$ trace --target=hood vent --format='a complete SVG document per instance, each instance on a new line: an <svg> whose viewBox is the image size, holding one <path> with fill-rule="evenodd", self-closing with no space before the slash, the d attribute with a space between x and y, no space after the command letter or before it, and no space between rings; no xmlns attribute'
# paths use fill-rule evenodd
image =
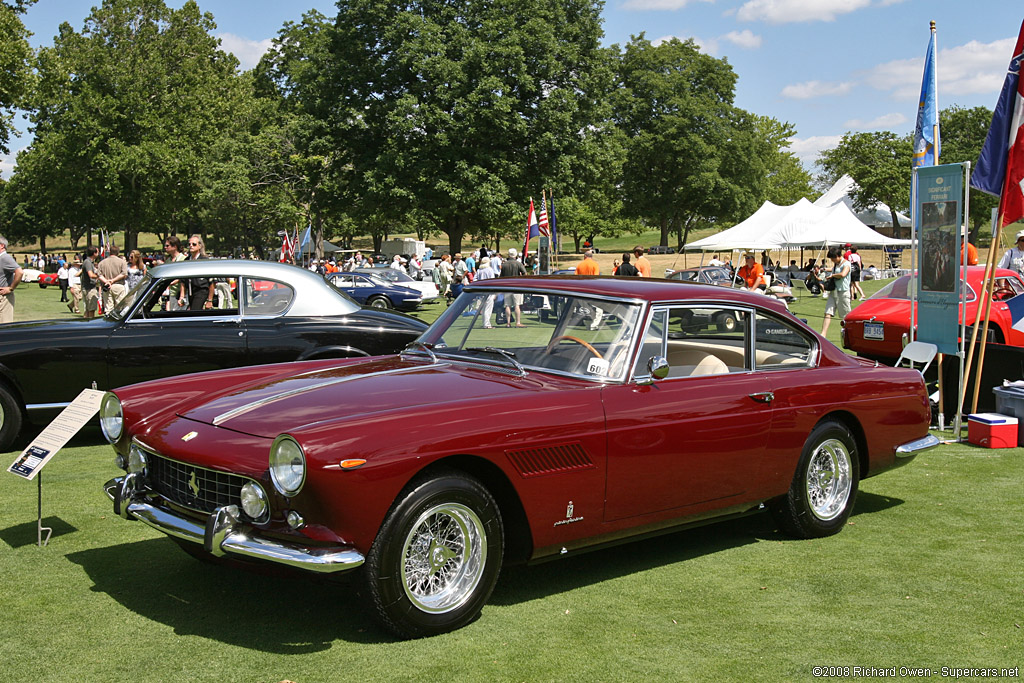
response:
<svg viewBox="0 0 1024 683"><path fill-rule="evenodd" d="M538 448L509 451L505 452L512 464L523 477L531 477L576 470L592 468L594 464L580 443L567 444Z"/></svg>

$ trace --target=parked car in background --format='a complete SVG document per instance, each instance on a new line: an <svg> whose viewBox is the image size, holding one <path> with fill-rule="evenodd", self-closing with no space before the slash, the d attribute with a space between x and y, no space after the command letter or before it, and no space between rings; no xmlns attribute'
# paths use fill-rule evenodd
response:
<svg viewBox="0 0 1024 683"><path fill-rule="evenodd" d="M425 323L401 314L365 309L316 275L299 267L259 261L201 260L171 263L153 268L121 304L101 318L18 322L0 325L0 451L8 449L27 421L42 424L68 405L82 389L94 387L103 390L149 379L169 377L199 371L314 358L364 357L396 352L426 329ZM166 310L165 292L173 281L194 278L217 281L217 308L202 311Z"/></svg>
<svg viewBox="0 0 1024 683"><path fill-rule="evenodd" d="M416 280L406 273L393 268L358 268L351 272L362 273L381 278L394 285L401 286L416 290L421 293L423 303L441 299L437 287L431 280Z"/></svg>
<svg viewBox="0 0 1024 683"><path fill-rule="evenodd" d="M50 286L59 286L59 279L57 273L40 273L36 280L40 288L44 289Z"/></svg>
<svg viewBox="0 0 1024 683"><path fill-rule="evenodd" d="M383 277L369 273L340 271L326 275L327 281L361 305L382 309L394 308L406 311L416 310L423 301L422 293L414 289L394 284ZM383 268L377 270L387 270Z"/></svg>
<svg viewBox="0 0 1024 683"><path fill-rule="evenodd" d="M26 268L22 267L22 282L29 283L37 283L41 275L43 275L43 271L33 268Z"/></svg>
<svg viewBox="0 0 1024 683"><path fill-rule="evenodd" d="M685 268L666 274L666 279L720 286L732 287L732 277L727 269L719 266L703 266L697 267Z"/></svg>
<svg viewBox="0 0 1024 683"><path fill-rule="evenodd" d="M894 280L863 301L846 316L842 323L841 337L843 346L862 356L891 362L897 359L909 338L911 319L911 298L916 296L917 278L908 274ZM1016 346L1024 346L1024 332L1014 329L1013 322L1006 300L1024 292L1024 280L1014 271L996 268L995 273L995 285L989 323L989 341ZM977 314L985 266L967 266L965 270L967 289L967 305L961 305L961 314L965 309L969 334Z"/></svg>
<svg viewBox="0 0 1024 683"><path fill-rule="evenodd" d="M634 278L496 278L472 284L404 353L381 358L307 362L216 372L117 389L102 400L101 423L125 473L104 485L117 516L139 520L171 536L197 556L275 564L317 573L356 572L361 593L384 626L403 637L430 636L470 624L486 604L503 564L574 555L592 547L769 508L783 530L801 538L835 535L847 525L861 480L905 463L939 441L928 433L929 406L920 372L864 362L841 351L768 297L722 288ZM521 326L493 327L498 298L547 296L557 316L524 315ZM739 316L732 331L696 323L724 310ZM127 543L123 563L132 563L133 544ZM157 584L149 600L167 599Z"/></svg>

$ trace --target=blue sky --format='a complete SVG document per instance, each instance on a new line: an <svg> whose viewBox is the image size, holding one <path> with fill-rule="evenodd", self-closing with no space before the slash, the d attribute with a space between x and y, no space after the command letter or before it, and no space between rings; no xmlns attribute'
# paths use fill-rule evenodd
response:
<svg viewBox="0 0 1024 683"><path fill-rule="evenodd" d="M809 166L820 150L834 146L845 131L891 130L898 133L912 132L931 20L937 22L939 106L994 106L1024 13L1024 5L1002 0L607 0L603 14L606 44L623 44L642 31L652 42L673 37L694 39L706 53L728 60L738 75L736 104L744 109L792 123L796 129L791 148ZM285 21L297 21L306 10L315 8L329 16L336 14L333 0L199 0L200 8L214 15L223 48L237 55L244 69L253 66ZM50 45L61 21L80 31L95 1L71 0L38 0L23 17L35 46ZM30 142L28 134L12 141L12 154ZM0 168L7 177L14 158L0 158ZM181 0L168 0L168 4L179 8Z"/></svg>

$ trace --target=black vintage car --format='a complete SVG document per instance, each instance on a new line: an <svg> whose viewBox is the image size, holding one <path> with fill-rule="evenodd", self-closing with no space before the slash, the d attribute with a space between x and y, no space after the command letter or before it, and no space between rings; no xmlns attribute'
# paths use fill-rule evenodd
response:
<svg viewBox="0 0 1024 683"><path fill-rule="evenodd" d="M0 452L8 449L26 421L46 423L86 388L108 389L142 381L200 371L297 360L382 355L399 351L427 328L420 320L395 312L363 308L315 273L290 265L255 261L210 259L166 264L152 269L118 306L101 318L20 322L0 325ZM180 309L170 292L180 285L208 287L213 284L214 304L205 310Z"/></svg>

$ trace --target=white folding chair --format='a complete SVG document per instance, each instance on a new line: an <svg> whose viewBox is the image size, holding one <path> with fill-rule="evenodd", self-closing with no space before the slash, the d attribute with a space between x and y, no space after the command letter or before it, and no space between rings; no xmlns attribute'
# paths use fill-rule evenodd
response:
<svg viewBox="0 0 1024 683"><path fill-rule="evenodd" d="M908 367L914 368L914 363L922 363L924 364L920 371L923 375L938 352L936 344L919 341L911 341L904 348L895 365L900 366L906 361L910 362Z"/></svg>

